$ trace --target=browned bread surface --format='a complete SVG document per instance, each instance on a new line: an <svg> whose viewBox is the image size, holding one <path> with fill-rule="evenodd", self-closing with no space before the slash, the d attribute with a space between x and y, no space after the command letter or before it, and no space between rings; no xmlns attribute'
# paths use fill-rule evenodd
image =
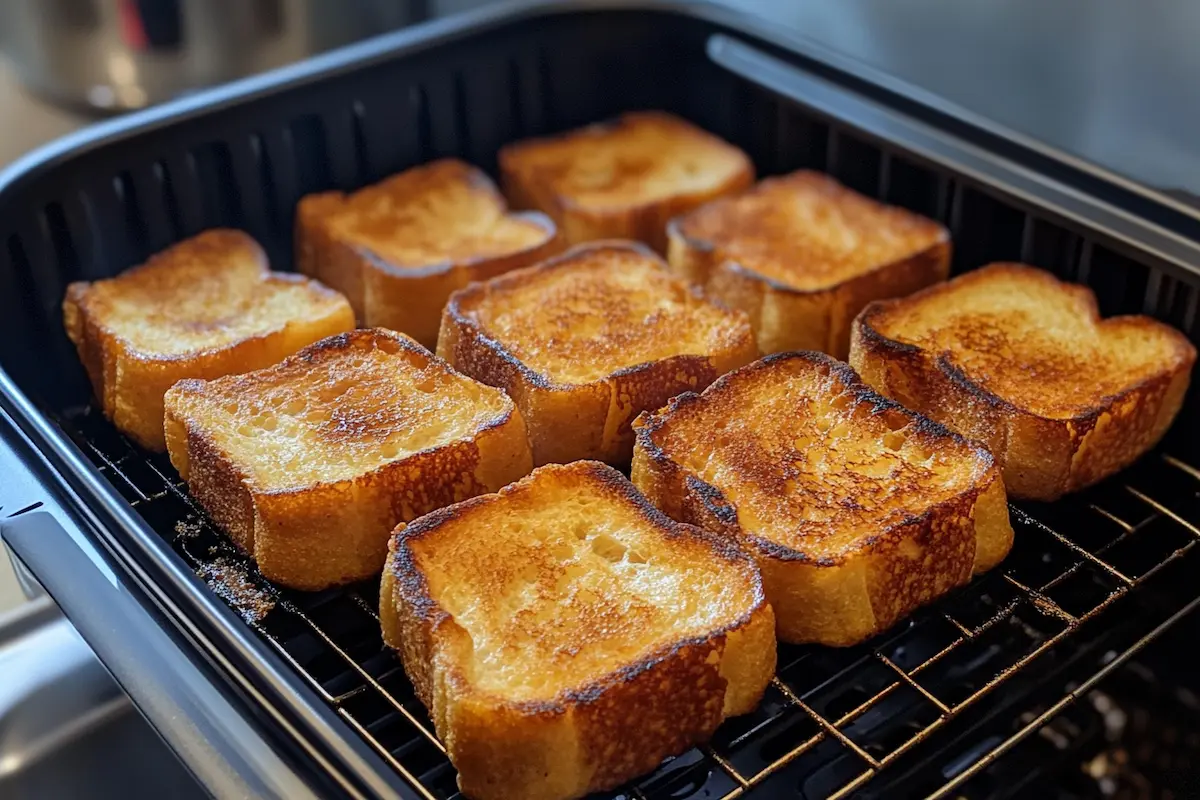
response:
<svg viewBox="0 0 1200 800"><path fill-rule="evenodd" d="M744 189L754 181L753 165L742 151L683 120L661 112L634 112L553 137L530 139L501 148L499 159L505 193L516 206L543 210L556 221L569 244L598 239L621 238L644 241L659 252L666 252L665 226L670 219L715 198Z"/></svg>
<svg viewBox="0 0 1200 800"><path fill-rule="evenodd" d="M758 357L746 315L716 306L667 272L666 265L645 247L627 242L597 242L581 245L551 261L455 292L446 308L437 352L459 370L488 384L504 388L516 402L529 429L535 464L591 458L615 464L628 463L632 450L631 421L643 410L658 408L679 391L702 389L719 375Z"/></svg>
<svg viewBox="0 0 1200 800"><path fill-rule="evenodd" d="M851 645L884 630L915 609L997 564L1008 552L1012 539L1003 484L992 457L980 446L871 392L847 365L815 352L772 355L723 377L701 394L683 394L661 411L639 417L632 475L634 483L668 516L737 538L757 557L782 641Z"/></svg>
<svg viewBox="0 0 1200 800"><path fill-rule="evenodd" d="M662 516L618 472L594 461L539 467L530 476L499 491L435 512L397 529L382 582L380 613L385 643L399 650L405 667L459 773L461 791L475 799L510 798L557 800L617 786L711 735L723 718L752 711L772 676L775 664L774 622L753 560L733 542Z"/></svg>
<svg viewBox="0 0 1200 800"><path fill-rule="evenodd" d="M252 555L264 576L283 585L310 590L370 577L382 568L390 532L398 524L435 509L498 488L528 473L532 468L524 424L511 401L502 392L462 376L407 337L381 329L363 329L327 338L270 368L211 381L189 380L175 385L166 396L166 435L171 460L193 495L242 548Z"/></svg>
<svg viewBox="0 0 1200 800"><path fill-rule="evenodd" d="M66 332L78 350L104 414L143 448L164 451L163 396L176 381L186 378L211 378L266 367L320 338L354 328L354 316L344 297L313 281L294 275L269 272L264 252L252 238L241 231L213 229L168 248L146 262L111 279L70 284L62 306Z"/></svg>
<svg viewBox="0 0 1200 800"><path fill-rule="evenodd" d="M329 192L303 197L297 209L296 244L298 268L347 294L362 324L389 328L405 333L427 347L435 348L442 307L451 292L475 280L484 280L514 268L535 263L562 249L553 223L543 213L512 213L490 179L481 171L456 159L442 159L406 171L351 194Z"/></svg>
<svg viewBox="0 0 1200 800"><path fill-rule="evenodd" d="M669 223L669 261L677 273L730 306L746 310L752 320L762 353L799 349L820 350L844 359L848 352L851 324L858 312L871 300L905 295L948 277L951 248L948 233L940 224L903 209L881 204L844 187L832 178L816 172L803 171L764 180L745 193L717 200Z"/></svg>
<svg viewBox="0 0 1200 800"><path fill-rule="evenodd" d="M1093 293L1084 286L1065 283L1044 271L1018 264L993 264L907 298L873 304L856 320L851 361L871 386L891 397L985 443L1001 464L1009 494L1019 497L1049 500L1090 485L1131 463L1160 439L1181 407L1197 352L1181 333L1146 316L1100 318Z"/></svg>

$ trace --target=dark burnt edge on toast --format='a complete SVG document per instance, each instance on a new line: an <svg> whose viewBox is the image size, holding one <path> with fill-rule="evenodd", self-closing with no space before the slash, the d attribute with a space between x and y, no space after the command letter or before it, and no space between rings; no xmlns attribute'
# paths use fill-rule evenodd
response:
<svg viewBox="0 0 1200 800"><path fill-rule="evenodd" d="M560 391L633 375L667 365L673 366L685 364L708 365L709 356L697 354L682 354L623 367L595 380L582 384L560 383L528 366L501 342L488 335L478 321L462 310L462 301L473 299L485 291L486 286L501 288L518 287L540 273L569 267L576 260L594 250L618 248L652 259L664 270L669 269L662 258L641 241L618 239L605 239L579 243L565 251L542 262L514 270L485 282L472 281L467 286L452 293L444 310L457 326L470 332L471 336L497 359L535 388L550 391ZM508 374L487 370L484 382L509 390L513 384ZM688 291L696 298L728 312L733 312L727 305L707 296L698 287L688 286Z"/></svg>
<svg viewBox="0 0 1200 800"><path fill-rule="evenodd" d="M748 567L753 578L755 603L751 609L730 623L705 635L689 637L666 644L637 661L626 665L579 688L565 691L550 701L499 701L500 705L523 714L554 716L565 712L570 704L589 704L601 699L608 690L627 683L686 649L702 645L744 627L767 603L761 575L752 556L734 540L699 527L675 521L665 515L616 469L597 461L572 462L581 466L620 502L629 501L644 520L668 538L689 538L704 543L715 556L733 564ZM473 508L496 502L503 496L524 488L531 478L527 476L494 492L477 496L426 514L409 523L399 525L393 533L384 570L393 576L395 588L430 630L452 618L430 595L424 574L417 566L408 542L422 537L444 523L454 520ZM570 465L545 465L557 470ZM384 596L381 603L392 599Z"/></svg>
<svg viewBox="0 0 1200 800"><path fill-rule="evenodd" d="M429 457L449 448L472 442L480 433L498 428L509 422L517 409L510 397L510 407L501 415L474 429L471 437L452 441L415 451L403 457L387 461L377 467L350 478L332 482L321 479L303 487L287 489L257 489L253 495L278 497L303 494L318 488L346 482L356 482L377 474L417 457ZM315 365L344 351L352 349L368 338L375 342L381 329L359 328L322 339L306 347L266 370L273 370L292 360L301 361L310 365ZM442 359L419 344L399 334L395 339L388 335L387 341L395 343L399 349L434 362L453 374L465 377ZM195 430L190 423L185 420L189 441L194 437L216 453L217 448L205 430ZM191 378L180 381L174 386L194 392L203 390L204 379ZM228 377L243 377L251 373L244 373ZM244 480L244 474L238 478Z"/></svg>
<svg viewBox="0 0 1200 800"><path fill-rule="evenodd" d="M740 528L736 508L720 490L674 462L652 437L665 423L665 416L701 400L702 395L710 391L720 391L741 374L759 371L777 362L798 359L825 366L858 401L871 403L871 416L894 410L912 420L918 435L939 439L947 439L958 445L968 447L987 468L995 467L995 459L981 444L957 433L937 422L877 393L865 384L850 365L816 351L787 351L768 355L757 361L722 376L701 393L687 391L671 399L666 408L653 412L642 412L633 423L636 440L658 467L678 471L685 483L685 487L694 490L703 504L725 526L739 528L743 536L767 558L822 567L840 566L849 557L878 544L892 536L897 528L929 521L935 512L952 504L957 505L964 495L978 496L983 489L977 486L928 508L919 515L910 515L898 523L859 540L840 554L816 559L786 546L767 540Z"/></svg>
<svg viewBox="0 0 1200 800"><path fill-rule="evenodd" d="M1132 384L1123 391L1098 398L1098 404L1072 417L1048 417L1020 406L992 392L972 379L960 368L950 363L944 353L936 353L921 346L894 339L880 332L872 323L877 315L900 303L923 298L944 289L948 282L942 282L924 288L905 297L873 301L863 308L852 325L861 332L861 340L868 353L882 354L884 361L905 364L905 371L924 371L926 362L974 400L1005 413L1044 419L1073 426L1080 441L1094 428L1102 414L1132 395L1141 394L1170 381L1173 372L1163 371ZM1118 315L1104 318L1100 313L1096 296L1091 287L1062 280L1048 271L1015 262L992 262L984 266L1015 266L1041 273L1061 286L1086 290L1091 322L1099 324L1112 320L1133 319L1151 319L1157 324L1174 331L1172 327L1144 315ZM962 278L978 271L974 270L957 277Z"/></svg>

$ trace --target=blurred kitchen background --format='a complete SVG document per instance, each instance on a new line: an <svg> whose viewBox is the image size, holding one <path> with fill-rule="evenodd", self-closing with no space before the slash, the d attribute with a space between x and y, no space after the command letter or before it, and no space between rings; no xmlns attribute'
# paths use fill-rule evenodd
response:
<svg viewBox="0 0 1200 800"><path fill-rule="evenodd" d="M7 123L0 135L0 165L38 144L75 129L99 115L140 108L195 90L293 62L313 54L454 10L464 3L429 0L5 0L0 3L0 51L6 57L0 73L0 114Z"/></svg>

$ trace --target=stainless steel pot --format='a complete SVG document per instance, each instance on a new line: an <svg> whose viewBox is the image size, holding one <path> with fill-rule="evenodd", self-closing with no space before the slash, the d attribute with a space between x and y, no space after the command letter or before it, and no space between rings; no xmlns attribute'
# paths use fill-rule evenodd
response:
<svg viewBox="0 0 1200 800"><path fill-rule="evenodd" d="M23 82L36 92L65 103L115 111L143 107L186 92L293 62L315 53L421 20L427 15L427 2L408 0L3 0L0 4L0 45Z"/></svg>

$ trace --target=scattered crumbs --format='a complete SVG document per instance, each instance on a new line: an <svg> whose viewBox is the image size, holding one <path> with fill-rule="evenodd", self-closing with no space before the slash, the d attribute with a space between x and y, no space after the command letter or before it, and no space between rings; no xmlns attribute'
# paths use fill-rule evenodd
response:
<svg viewBox="0 0 1200 800"><path fill-rule="evenodd" d="M276 599L272 593L256 584L251 577L247 566L242 562L223 556L198 567L196 572L218 596L222 598L249 623L258 623L275 607Z"/></svg>
<svg viewBox="0 0 1200 800"><path fill-rule="evenodd" d="M63 420L73 421L87 417L94 412L90 404L82 405L70 405L63 409L60 416Z"/></svg>
<svg viewBox="0 0 1200 800"><path fill-rule="evenodd" d="M203 525L200 520L189 514L185 519L176 522L175 526L175 530L178 537L185 540L194 539L200 535Z"/></svg>

